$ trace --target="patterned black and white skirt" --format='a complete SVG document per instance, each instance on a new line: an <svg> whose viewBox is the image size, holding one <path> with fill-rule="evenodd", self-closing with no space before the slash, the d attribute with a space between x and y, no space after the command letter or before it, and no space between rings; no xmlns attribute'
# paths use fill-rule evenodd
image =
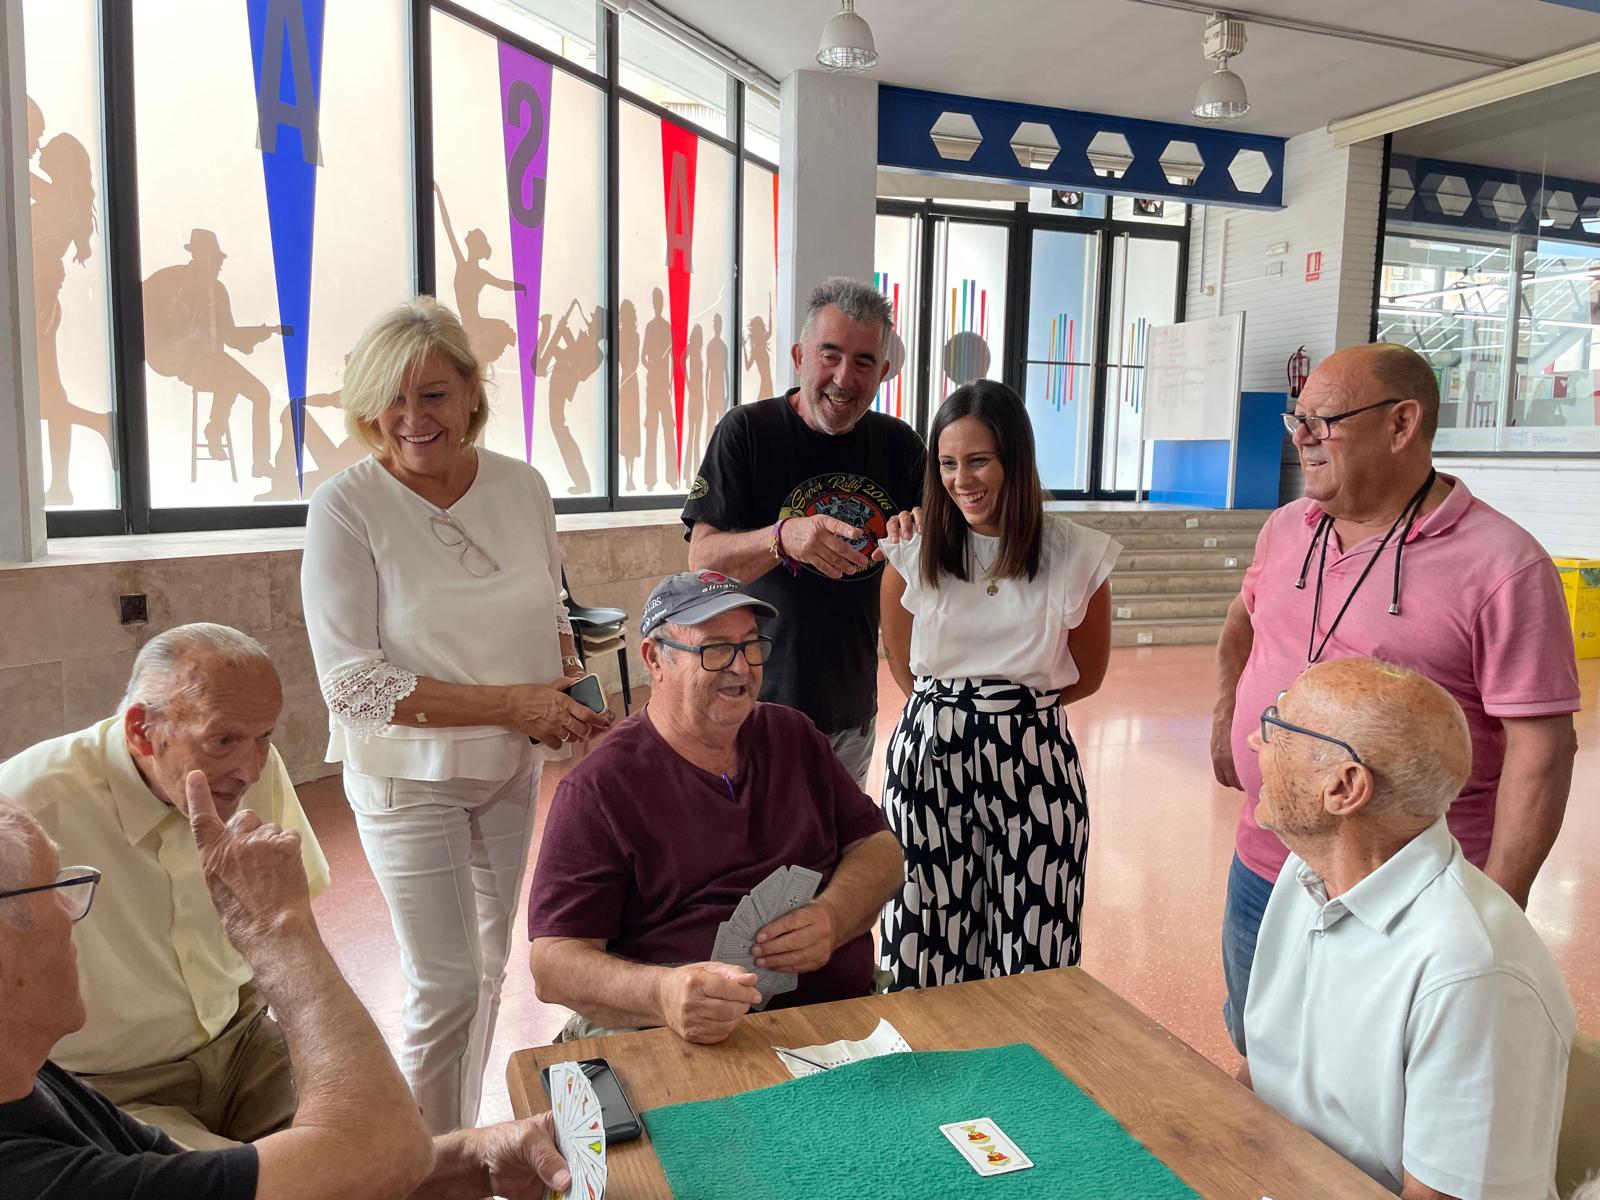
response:
<svg viewBox="0 0 1600 1200"><path fill-rule="evenodd" d="M906 856L907 881L883 911L882 966L892 977L891 988L925 987L1077 964L1080 953L1080 925L1089 824L1082 770L1057 694L1002 680L920 678L888 746L883 808Z"/></svg>

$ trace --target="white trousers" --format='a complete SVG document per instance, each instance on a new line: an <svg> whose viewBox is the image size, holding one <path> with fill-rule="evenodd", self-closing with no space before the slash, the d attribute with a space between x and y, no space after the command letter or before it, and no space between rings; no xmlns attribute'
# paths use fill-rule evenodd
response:
<svg viewBox="0 0 1600 1200"><path fill-rule="evenodd" d="M497 1018L515 914L526 866L543 763L530 755L518 772L506 781L423 781L367 776L345 767L344 784L367 858L390 912L408 988L403 1010L403 1040L396 1058L432 1134L476 1126L485 1066Z"/></svg>

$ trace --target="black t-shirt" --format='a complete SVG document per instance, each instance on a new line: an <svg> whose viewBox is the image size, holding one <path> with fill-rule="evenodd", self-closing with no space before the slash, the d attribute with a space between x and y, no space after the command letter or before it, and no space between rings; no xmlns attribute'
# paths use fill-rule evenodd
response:
<svg viewBox="0 0 1600 1200"><path fill-rule="evenodd" d="M682 515L688 534L699 520L727 533L769 527L782 516L831 515L869 533L855 548L871 554L891 515L920 504L924 458L923 442L908 424L886 415L868 411L847 435L827 435L812 430L790 405L790 394L731 409L718 423ZM797 577L778 565L748 585L745 591L776 606L781 616L762 625L775 644L765 670L760 699L800 709L826 734L861 726L875 714L880 561L857 575L834 580L803 564Z"/></svg>
<svg viewBox="0 0 1600 1200"><path fill-rule="evenodd" d="M9 1200L254 1200L258 1178L258 1155L252 1145L216 1151L185 1151L157 1128L138 1122L70 1074L47 1062L37 1075L34 1091L21 1100L0 1104L0 1195Z"/></svg>

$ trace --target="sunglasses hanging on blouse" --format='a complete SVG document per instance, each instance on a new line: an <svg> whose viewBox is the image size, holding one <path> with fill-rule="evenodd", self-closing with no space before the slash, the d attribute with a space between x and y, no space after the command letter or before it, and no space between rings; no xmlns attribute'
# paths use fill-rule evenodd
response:
<svg viewBox="0 0 1600 1200"><path fill-rule="evenodd" d="M1326 553L1334 521L1331 515L1324 513L1319 522L1294 585L1298 589L1304 589L1312 556L1321 546L1311 626L1307 649L1307 666L1318 661L1363 584L1397 530L1401 531L1395 554L1391 600L1388 610L1390 615L1400 615L1400 588L1403 551L1427 497L1437 478L1436 470L1430 469L1426 480L1402 510L1381 540L1319 644L1317 639L1322 603Z"/></svg>

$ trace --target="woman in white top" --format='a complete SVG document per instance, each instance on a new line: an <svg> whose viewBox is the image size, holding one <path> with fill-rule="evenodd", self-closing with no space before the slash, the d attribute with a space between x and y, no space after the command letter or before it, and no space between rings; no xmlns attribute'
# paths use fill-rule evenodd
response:
<svg viewBox="0 0 1600 1200"><path fill-rule="evenodd" d="M544 480L530 465L474 446L488 415L483 373L457 317L430 297L420 297L385 314L363 336L348 360L342 396L348 427L373 453L318 488L309 505L301 584L307 629L330 718L329 761L344 763L344 784L363 846L390 911L408 986L399 1061L432 1132L475 1125L483 1071L494 1028L545 752L589 737L610 723L563 692L582 671L560 594L561 574L552 502Z"/></svg>
<svg viewBox="0 0 1600 1200"><path fill-rule="evenodd" d="M881 956L895 988L924 987L1074 964L1078 959L1089 819L1082 773L1067 722L1066 705L1098 690L1107 668L1112 631L1108 577L1121 547L1103 533L1045 515L1029 419L1021 398L999 382L983 381L957 388L941 405L932 428L919 534L883 545L882 630L889 667L909 699L887 750L884 809L906 855L908 881L885 909Z"/></svg>

